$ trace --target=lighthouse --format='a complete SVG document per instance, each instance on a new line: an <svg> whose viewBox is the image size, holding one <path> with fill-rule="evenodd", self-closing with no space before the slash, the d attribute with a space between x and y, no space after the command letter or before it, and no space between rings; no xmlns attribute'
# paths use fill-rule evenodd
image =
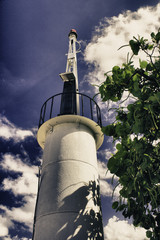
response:
<svg viewBox="0 0 160 240"><path fill-rule="evenodd" d="M43 150L43 161L39 176L39 180L37 198L35 210L33 236L32 240L104 240L103 233L99 183L99 178L97 164L97 151L103 142L103 135L101 131L101 115L100 110L96 102L88 96L79 92L78 85L77 62L77 52L79 52L77 38L77 34L76 30L72 29L69 34L69 47L67 57L66 72L59 74L63 84L63 92L55 95L46 100L41 109L38 134L37 139L39 144Z"/></svg>

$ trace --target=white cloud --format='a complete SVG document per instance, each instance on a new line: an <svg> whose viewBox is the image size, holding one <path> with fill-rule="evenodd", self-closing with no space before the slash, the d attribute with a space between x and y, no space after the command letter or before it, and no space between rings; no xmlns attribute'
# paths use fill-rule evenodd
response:
<svg viewBox="0 0 160 240"><path fill-rule="evenodd" d="M101 179L100 180L100 191L102 196L106 196L107 197L112 196L113 191L112 187L113 186L106 181L107 180Z"/></svg>
<svg viewBox="0 0 160 240"><path fill-rule="evenodd" d="M32 231L33 221L34 214L35 202L36 199L35 196L27 196L22 199L26 202L20 207L14 207L10 209L5 206L1 205L0 204L0 209L4 211L5 213L5 218L8 219L13 222L13 221L17 222L22 223L28 227L29 227L30 231Z"/></svg>
<svg viewBox="0 0 160 240"><path fill-rule="evenodd" d="M7 236L2 238L2 240L14 240L10 238L10 235Z"/></svg>
<svg viewBox="0 0 160 240"><path fill-rule="evenodd" d="M150 33L159 29L160 4L156 4L158 5L154 7L147 7L141 8L136 12L127 11L118 15L119 16L114 16L110 18L106 18L97 26L93 37L91 41L87 46L84 54L84 58L87 63L94 64L94 71L89 73L87 77L88 81L92 84L99 84L105 80L104 73L111 70L113 66L117 65L121 66L122 63L126 61L127 54L129 50L128 46L118 51L116 50L123 45L128 44L129 40L134 36L138 37L138 35L142 36L146 38L150 38Z"/></svg>
<svg viewBox="0 0 160 240"><path fill-rule="evenodd" d="M22 161L18 156L14 156L10 154L5 154L2 158L0 165L3 170L9 172L20 173L20 177L19 175L16 179L10 178L6 178L3 180L1 190L6 191L10 191L16 196L20 195L23 196L22 206L9 208L3 205L0 205L0 209L2 210L3 214L2 219L3 217L4 221L0 221L1 222L0 227L0 236L5 236L4 240L8 238L9 240L8 230L10 227L13 228L15 222L23 223L25 226L29 227L30 231L32 231L34 211L37 191L38 180L36 175L38 172L38 167L36 166L30 166Z"/></svg>
<svg viewBox="0 0 160 240"><path fill-rule="evenodd" d="M8 219L6 217L0 216L0 237L2 237L8 235L8 228L13 226L13 223Z"/></svg>
<svg viewBox="0 0 160 240"><path fill-rule="evenodd" d="M138 227L136 228L131 224L127 223L129 222L124 220L120 220L115 216L114 216L110 219L109 219L108 223L104 228L104 230L105 240L141 240L147 240L145 232L147 232L142 228Z"/></svg>
<svg viewBox="0 0 160 240"><path fill-rule="evenodd" d="M107 164L103 162L98 161L98 168L100 179L100 191L102 196L110 196L110 198L113 194L114 198L113 200L114 200L119 196L120 186L117 187L114 192L114 196L113 193L114 186L111 182L111 180L113 176L113 174L112 174L108 171L107 170ZM114 178L117 183L118 178L115 176Z"/></svg>
<svg viewBox="0 0 160 240"><path fill-rule="evenodd" d="M8 237L3 237L2 240L13 240L9 237L11 236L6 236Z"/></svg>
<svg viewBox="0 0 160 240"><path fill-rule="evenodd" d="M107 170L107 164L103 162L99 161L98 162L98 168L99 174L101 179L110 179L113 177L113 173L112 175L108 170L107 172L108 168Z"/></svg>
<svg viewBox="0 0 160 240"><path fill-rule="evenodd" d="M18 172L24 173L27 172L32 173L36 173L37 169L37 167L35 166L30 166L25 163L20 159L18 155L15 155L17 156L7 153L3 155L2 160L0 164L3 168L4 170Z"/></svg>
<svg viewBox="0 0 160 240"><path fill-rule="evenodd" d="M21 173L22 175L15 179L9 178L4 179L2 183L2 189L5 191L9 191L9 190L13 192L16 197L19 194L23 195L30 194L35 194L37 189L37 179L36 175L38 172L38 167L36 166L29 166L21 161L18 156L14 156L10 154L5 154L0 164L1 167L6 171L12 171Z"/></svg>
<svg viewBox="0 0 160 240"><path fill-rule="evenodd" d="M9 179L5 179L3 182L3 190L7 191L11 190L14 194L16 197L19 194L23 195L26 194L33 194L35 192L35 188L36 178L33 174L28 173L24 173L22 177L19 177L15 180ZM34 177L32 180L33 175ZM31 187L31 188L28 187L32 186Z"/></svg>
<svg viewBox="0 0 160 240"><path fill-rule="evenodd" d="M15 207L9 208L3 205L0 205L0 208L3 212L3 216L4 217L0 216L0 236L2 236L7 237L3 239L10 239L8 234L10 228L14 228L15 221L16 222L21 223L28 227L30 232L32 232L33 222L35 205L36 197L36 195L31 195L23 198L23 200L26 202L20 207ZM16 238L14 239L18 239L20 238ZM25 237L24 239L26 239Z"/></svg>
<svg viewBox="0 0 160 240"><path fill-rule="evenodd" d="M17 127L13 124L4 116L0 115L0 137L1 137L7 140L11 139L15 139L13 140L17 141L23 140L27 137L31 136L33 137L34 135L32 131L30 130L24 130Z"/></svg>

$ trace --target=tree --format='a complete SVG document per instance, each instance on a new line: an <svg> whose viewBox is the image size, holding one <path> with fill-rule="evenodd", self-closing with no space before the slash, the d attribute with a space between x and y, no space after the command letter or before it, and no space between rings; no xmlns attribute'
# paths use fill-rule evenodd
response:
<svg viewBox="0 0 160 240"><path fill-rule="evenodd" d="M133 54L129 60L120 67L115 65L110 73L106 73L106 79L98 89L101 95L102 101L109 101L118 102L119 105L116 109L116 120L108 126L102 127L102 132L108 136L112 136L114 142L119 141L116 145L117 152L108 160L108 170L119 178L118 183L121 187L119 199L113 203L112 208L117 211L121 211L125 218L133 218L133 223L135 227L140 226L146 229L146 236L152 240L160 240L160 140L160 54L160 30L156 33L151 32L151 42L142 37L134 38L128 42ZM139 67L134 66L135 55L138 55L142 50L146 55L146 60L139 60ZM124 93L128 93L127 99L124 99ZM132 103L126 104L132 98Z"/></svg>

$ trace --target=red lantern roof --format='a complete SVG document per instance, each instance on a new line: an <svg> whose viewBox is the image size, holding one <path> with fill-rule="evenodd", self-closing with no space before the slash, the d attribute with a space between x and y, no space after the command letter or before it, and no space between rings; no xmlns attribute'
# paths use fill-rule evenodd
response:
<svg viewBox="0 0 160 240"><path fill-rule="evenodd" d="M70 37L70 34L75 34L77 39L77 33L75 29L71 29L69 35Z"/></svg>

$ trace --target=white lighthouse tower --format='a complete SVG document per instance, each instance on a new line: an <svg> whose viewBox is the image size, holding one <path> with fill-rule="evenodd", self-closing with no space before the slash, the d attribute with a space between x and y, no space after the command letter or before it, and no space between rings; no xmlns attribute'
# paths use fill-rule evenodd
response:
<svg viewBox="0 0 160 240"><path fill-rule="evenodd" d="M103 232L100 197L96 150L100 147L103 142L103 135L101 131L101 119L100 110L95 101L86 95L78 92L78 83L76 51L77 33L73 28L69 34L69 50L67 56L67 61L66 72L59 75L64 81L63 93L57 94L49 98L43 105L41 110L39 128L37 138L39 144L43 150L43 162L39 182L34 222L33 240L103 240ZM57 99L60 99L58 103Z"/></svg>

